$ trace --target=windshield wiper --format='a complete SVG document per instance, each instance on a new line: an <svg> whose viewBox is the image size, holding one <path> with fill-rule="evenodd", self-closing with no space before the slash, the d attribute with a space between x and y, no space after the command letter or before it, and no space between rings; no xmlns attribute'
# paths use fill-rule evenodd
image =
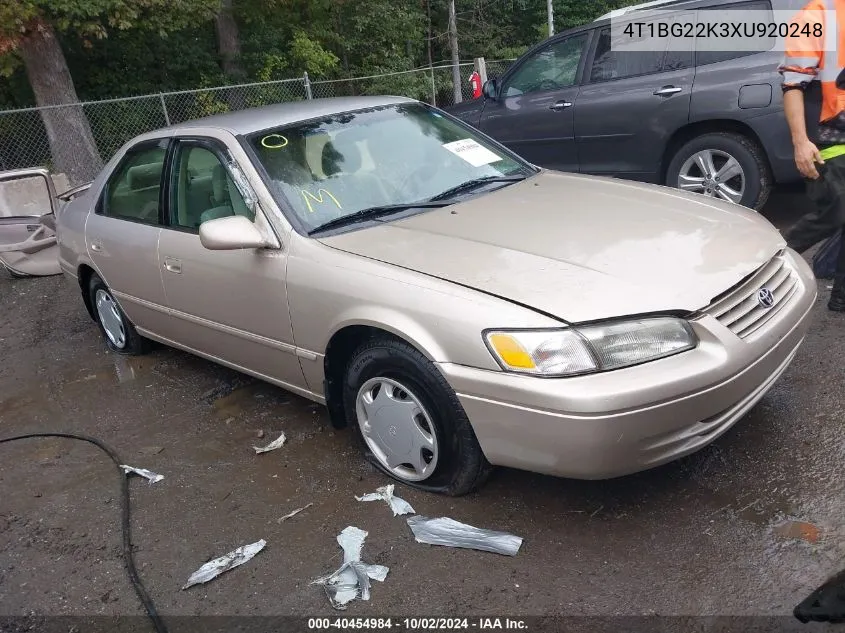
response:
<svg viewBox="0 0 845 633"><path fill-rule="evenodd" d="M307 235L312 235L316 233L361 222L375 219L402 211L418 208L439 208L450 205L452 202L430 200L411 203L407 203L386 205L382 205L363 209L344 216L333 219L309 231Z"/></svg>
<svg viewBox="0 0 845 633"><path fill-rule="evenodd" d="M474 189L489 183L502 182L513 182L522 181L528 177L525 175L514 175L506 176L489 176L472 179L449 189L431 198L432 201L441 201L452 197L460 193Z"/></svg>

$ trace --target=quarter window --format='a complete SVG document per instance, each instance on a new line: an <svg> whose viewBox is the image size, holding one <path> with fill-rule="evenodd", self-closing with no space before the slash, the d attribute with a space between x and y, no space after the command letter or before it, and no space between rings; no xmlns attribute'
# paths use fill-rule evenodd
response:
<svg viewBox="0 0 845 633"><path fill-rule="evenodd" d="M103 215L149 224L158 224L160 220L160 199L162 175L166 152L165 141L159 145L143 149L131 150L115 174L109 180L106 188Z"/></svg>
<svg viewBox="0 0 845 633"><path fill-rule="evenodd" d="M520 66L508 80L506 87L503 93L505 97L511 97L536 92L559 90L576 84L579 64L587 41L587 34L583 33L554 43L537 52Z"/></svg>
<svg viewBox="0 0 845 633"><path fill-rule="evenodd" d="M171 209L171 225L195 230L204 222L222 217L242 215L254 222L254 213L248 206L236 186L228 170L219 157L217 153L204 146L192 144L183 144L179 150L175 164L175 176Z"/></svg>

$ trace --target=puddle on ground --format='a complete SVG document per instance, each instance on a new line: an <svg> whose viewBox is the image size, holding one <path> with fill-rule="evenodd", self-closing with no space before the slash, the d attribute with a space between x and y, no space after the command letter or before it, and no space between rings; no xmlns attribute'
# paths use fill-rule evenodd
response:
<svg viewBox="0 0 845 633"><path fill-rule="evenodd" d="M10 417L14 414L26 410L30 410L34 408L43 408L44 404L43 401L46 394L38 389L28 389L16 395L0 400L0 419L6 417Z"/></svg>
<svg viewBox="0 0 845 633"><path fill-rule="evenodd" d="M129 357L117 355L113 357L113 362L111 367L94 372L75 372L77 377L66 382L67 386L84 383L116 385L130 382L150 373L154 366L152 359L137 357Z"/></svg>
<svg viewBox="0 0 845 633"><path fill-rule="evenodd" d="M255 406L264 396L263 392L268 386L260 382L254 382L241 387L236 388L227 394L216 398L211 403L216 415L224 419L234 418L243 414L245 410Z"/></svg>

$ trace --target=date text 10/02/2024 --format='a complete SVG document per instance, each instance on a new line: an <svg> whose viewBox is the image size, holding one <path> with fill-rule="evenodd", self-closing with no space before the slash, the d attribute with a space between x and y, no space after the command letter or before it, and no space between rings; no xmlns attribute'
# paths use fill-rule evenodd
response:
<svg viewBox="0 0 845 633"><path fill-rule="evenodd" d="M493 617L469 618L436 618L413 617L409 618L308 618L308 630L320 630L399 629L408 631L439 630L528 630L528 625L524 620L516 618L497 618Z"/></svg>

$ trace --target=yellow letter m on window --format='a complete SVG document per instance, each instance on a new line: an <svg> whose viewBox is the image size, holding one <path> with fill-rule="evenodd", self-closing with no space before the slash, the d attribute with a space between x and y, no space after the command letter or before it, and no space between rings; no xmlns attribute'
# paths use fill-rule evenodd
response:
<svg viewBox="0 0 845 633"><path fill-rule="evenodd" d="M325 196L331 199L338 208L342 209L341 205L333 195L328 190L320 188L316 193L316 195L304 190L301 191L304 199L308 207L309 212L313 213L312 201L322 204L326 204Z"/></svg>

